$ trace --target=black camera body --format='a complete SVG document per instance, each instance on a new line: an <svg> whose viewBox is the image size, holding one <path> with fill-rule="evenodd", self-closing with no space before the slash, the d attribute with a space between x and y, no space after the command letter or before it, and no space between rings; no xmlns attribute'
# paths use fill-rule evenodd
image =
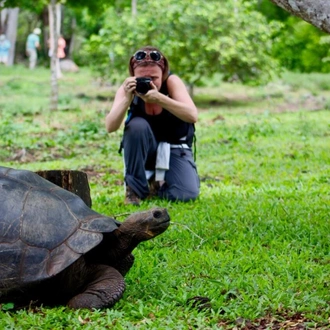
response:
<svg viewBox="0 0 330 330"><path fill-rule="evenodd" d="M136 78L136 92L140 93L141 94L145 94L151 89L150 82L153 80L149 77L138 77L140 78Z"/></svg>

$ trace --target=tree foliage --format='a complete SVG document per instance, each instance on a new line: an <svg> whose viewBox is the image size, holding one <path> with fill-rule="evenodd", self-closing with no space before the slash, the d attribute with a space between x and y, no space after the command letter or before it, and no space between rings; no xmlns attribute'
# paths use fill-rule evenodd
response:
<svg viewBox="0 0 330 330"><path fill-rule="evenodd" d="M37 12L40 13L43 9L43 8L49 4L49 0L5 0L2 4L2 6L9 8L13 8L18 7L21 9L26 9L33 12Z"/></svg>
<svg viewBox="0 0 330 330"><path fill-rule="evenodd" d="M114 6L118 1L120 5L126 4L125 0L95 0L91 1L87 0L57 0L56 2L67 6L73 8L81 10L81 9L86 8L91 12L95 14L99 14L103 12L107 8L110 6ZM50 0L7 0L3 2L3 6L8 7L20 7L21 9L25 9L36 12L41 12L50 2Z"/></svg>
<svg viewBox="0 0 330 330"><path fill-rule="evenodd" d="M172 71L176 72L192 85L216 72L220 72L226 80L236 79L245 82L256 83L266 81L277 69L277 64L290 70L305 72L330 72L329 40L328 35L273 3L286 4L287 0L272 1L266 0L235 0L221 1L211 0L206 2L182 0L178 2L173 0L166 0L155 2L148 0L138 0L137 16L132 17L131 0L57 0L65 5L62 30L68 40L75 33L75 51L72 57L80 64L93 65L98 72L114 81L123 78L127 73L127 63L130 55L142 45L151 44L158 46L169 57ZM20 20L17 47L17 54L24 54L26 34L36 26L44 26L48 24L45 18L45 10L50 0L7 0L1 2L1 7L20 7ZM320 0L315 1L303 0L300 11L316 8L330 8L330 5ZM92 35L82 53L79 45ZM48 60L46 43L44 43L44 51L40 57ZM319 17L324 12L312 16Z"/></svg>
<svg viewBox="0 0 330 330"><path fill-rule="evenodd" d="M245 0L245 1L250 3L255 9L263 14L267 19L269 21L273 20L284 21L289 17L292 15L286 11L268 0Z"/></svg>
<svg viewBox="0 0 330 330"><path fill-rule="evenodd" d="M174 0L154 1L149 0L138 2L138 16L133 16L129 8L124 9L120 14L119 20L117 11L113 8L107 11L105 23L98 35L93 35L85 49L91 54L90 62L99 71L112 80L122 79L123 75L127 75L127 64L130 56L141 46L151 44L160 48L169 58L172 71L180 75L188 83L193 85L203 77L209 77L214 73L221 72L226 80L235 79L245 82L251 82L258 83L267 80L275 71L277 67L276 61L270 57L272 46L272 35L279 29L279 24L266 21L265 17L256 11L251 10L249 4L240 0L223 2L215 1L203 2L195 0L183 0L179 2Z"/></svg>
<svg viewBox="0 0 330 330"><path fill-rule="evenodd" d="M326 34L310 24L306 23L306 22L295 17L291 17L286 21L285 28L279 34L274 41L273 56L279 60L282 66L292 71L305 72L330 72L330 63L327 63L323 60L327 57L329 45L322 43L322 38Z"/></svg>

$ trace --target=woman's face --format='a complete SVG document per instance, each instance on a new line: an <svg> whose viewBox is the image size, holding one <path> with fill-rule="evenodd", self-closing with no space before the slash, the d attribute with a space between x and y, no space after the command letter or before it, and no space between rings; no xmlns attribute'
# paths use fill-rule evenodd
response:
<svg viewBox="0 0 330 330"><path fill-rule="evenodd" d="M160 90L162 83L162 72L161 68L157 65L149 65L147 66L140 66L136 67L134 71L135 77L149 77L153 80L152 81L156 86L158 90Z"/></svg>

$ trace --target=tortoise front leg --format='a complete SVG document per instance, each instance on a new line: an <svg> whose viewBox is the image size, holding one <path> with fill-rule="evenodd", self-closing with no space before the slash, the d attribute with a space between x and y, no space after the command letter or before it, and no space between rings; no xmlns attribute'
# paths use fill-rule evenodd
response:
<svg viewBox="0 0 330 330"><path fill-rule="evenodd" d="M121 298L125 289L125 284L123 276L115 269L112 267L104 265L97 265L94 269L90 282L86 283L85 290L81 293L75 296L69 301L67 305L71 308L78 309L82 308L95 309L99 309L112 306Z"/></svg>

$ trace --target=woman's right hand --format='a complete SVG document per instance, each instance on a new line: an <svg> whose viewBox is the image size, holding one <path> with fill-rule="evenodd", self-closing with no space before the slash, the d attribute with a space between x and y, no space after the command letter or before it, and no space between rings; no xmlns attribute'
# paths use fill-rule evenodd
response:
<svg viewBox="0 0 330 330"><path fill-rule="evenodd" d="M136 81L135 77L130 77L126 78L122 85L125 93L127 96L131 96L134 92L136 88Z"/></svg>

